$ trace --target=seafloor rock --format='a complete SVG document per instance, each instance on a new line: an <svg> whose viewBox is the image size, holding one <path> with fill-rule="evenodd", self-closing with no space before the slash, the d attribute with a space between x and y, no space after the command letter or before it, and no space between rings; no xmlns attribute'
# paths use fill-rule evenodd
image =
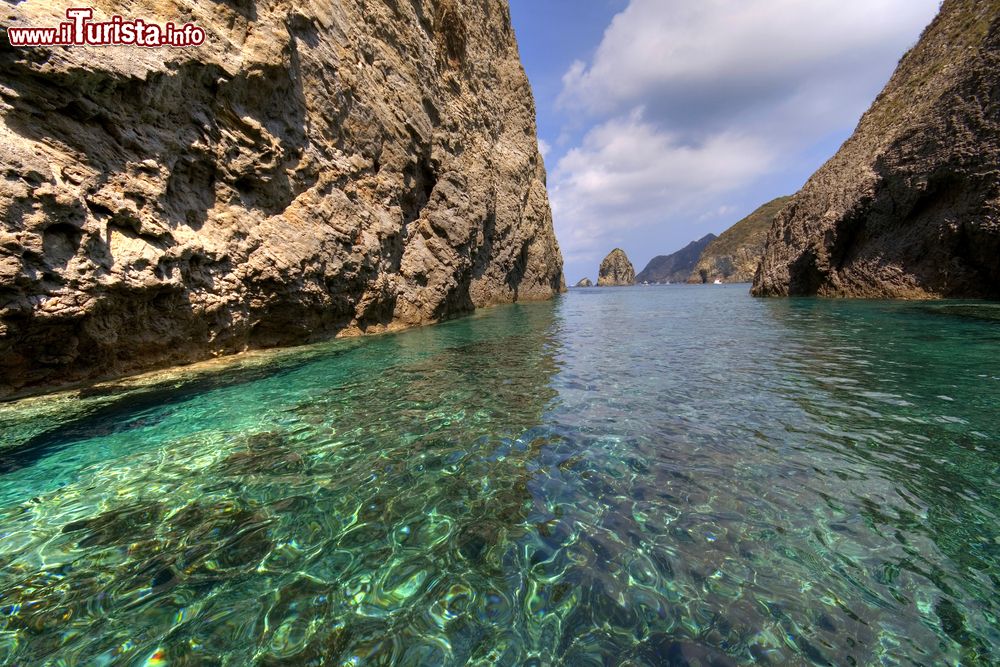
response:
<svg viewBox="0 0 1000 667"><path fill-rule="evenodd" d="M616 247L601 263L599 271L598 286L626 286L635 284L635 274L633 266L624 251Z"/></svg>
<svg viewBox="0 0 1000 667"><path fill-rule="evenodd" d="M1000 0L947 0L916 46L904 56L890 82L861 121L853 136L810 180L779 215L768 236L767 247L754 283L753 294L920 298L933 297L1000 297Z"/></svg>
<svg viewBox="0 0 1000 667"><path fill-rule="evenodd" d="M549 297L563 288L561 256L553 233L542 160L537 149L534 106L504 0L465 3L454 0L202 1L166 0L140 7L146 22L194 22L208 31L205 44L194 48L82 47L12 49L0 34L0 169L0 294L0 396L18 389L117 374L259 347L292 344L330 335L374 332L431 322L484 305ZM7 6L6 26L47 26L64 20L65 4L40 0ZM120 3L97 0L95 21L122 12Z"/></svg>
<svg viewBox="0 0 1000 667"><path fill-rule="evenodd" d="M636 282L663 283L682 283L687 281L704 249L717 237L713 234L708 234L701 238L692 242L683 248L669 255L662 255L654 257L636 277Z"/></svg>
<svg viewBox="0 0 1000 667"><path fill-rule="evenodd" d="M778 212L790 201L791 197L780 197L760 207L748 216L736 223L708 245L703 252L687 281L691 283L712 283L718 281L732 283L743 283L752 281L763 254L769 230Z"/></svg>
<svg viewBox="0 0 1000 667"><path fill-rule="evenodd" d="M588 278L584 277L586 278L581 279L578 283L576 283L574 287L581 288L588 287L592 287L593 285L592 281Z"/></svg>

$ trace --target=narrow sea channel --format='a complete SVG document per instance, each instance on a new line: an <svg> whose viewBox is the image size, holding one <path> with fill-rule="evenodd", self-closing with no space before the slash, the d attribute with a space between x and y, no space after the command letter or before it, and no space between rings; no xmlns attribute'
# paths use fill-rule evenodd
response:
<svg viewBox="0 0 1000 667"><path fill-rule="evenodd" d="M1000 304L969 302L903 302L751 299L745 286L577 289L552 302L495 308L437 326L262 355L148 384L0 404L0 664L446 665L885 664L997 664L1000 651Z"/></svg>

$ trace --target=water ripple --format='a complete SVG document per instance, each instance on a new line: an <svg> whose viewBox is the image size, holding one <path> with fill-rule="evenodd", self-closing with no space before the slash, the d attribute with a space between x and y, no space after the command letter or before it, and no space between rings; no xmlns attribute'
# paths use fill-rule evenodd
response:
<svg viewBox="0 0 1000 667"><path fill-rule="evenodd" d="M78 394L0 405L0 664L520 665L807 664L994 664L1000 661L1000 414L1000 354L995 305L957 302L926 303L750 300L740 289L668 287L575 291L554 303L498 308L440 326L393 335L276 352Z"/></svg>

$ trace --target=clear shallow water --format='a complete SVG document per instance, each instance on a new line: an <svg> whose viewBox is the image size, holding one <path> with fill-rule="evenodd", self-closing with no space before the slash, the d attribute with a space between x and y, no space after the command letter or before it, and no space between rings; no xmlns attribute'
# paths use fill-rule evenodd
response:
<svg viewBox="0 0 1000 667"><path fill-rule="evenodd" d="M466 319L397 335L334 342L120 392L92 391L81 400L47 399L0 405L0 664L265 664L518 664L996 664L1000 650L1000 305L750 299L739 286L575 290L554 303L497 308Z"/></svg>

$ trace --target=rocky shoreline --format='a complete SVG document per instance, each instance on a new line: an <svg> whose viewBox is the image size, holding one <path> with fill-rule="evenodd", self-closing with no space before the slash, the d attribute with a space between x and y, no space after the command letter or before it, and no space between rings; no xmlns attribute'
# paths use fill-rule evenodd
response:
<svg viewBox="0 0 1000 667"><path fill-rule="evenodd" d="M5 221L0 246L0 396L158 368L253 349L296 344L330 337L389 331L443 320L487 305L548 298L566 288L545 187L545 167L537 146L533 97L520 61L506 1L492 0L473 7L447 0L424 5L393 3L372 8L359 0L342 0L324 8L295 9L281 2L157 4L163 22L180 16L209 29L209 39L196 49L146 50L124 47L0 49L5 76L0 92L0 128L6 148L1 157L0 213ZM44 3L23 3L10 8L11 25L47 25L59 16ZM114 12L114 2L96 6L98 16Z"/></svg>

